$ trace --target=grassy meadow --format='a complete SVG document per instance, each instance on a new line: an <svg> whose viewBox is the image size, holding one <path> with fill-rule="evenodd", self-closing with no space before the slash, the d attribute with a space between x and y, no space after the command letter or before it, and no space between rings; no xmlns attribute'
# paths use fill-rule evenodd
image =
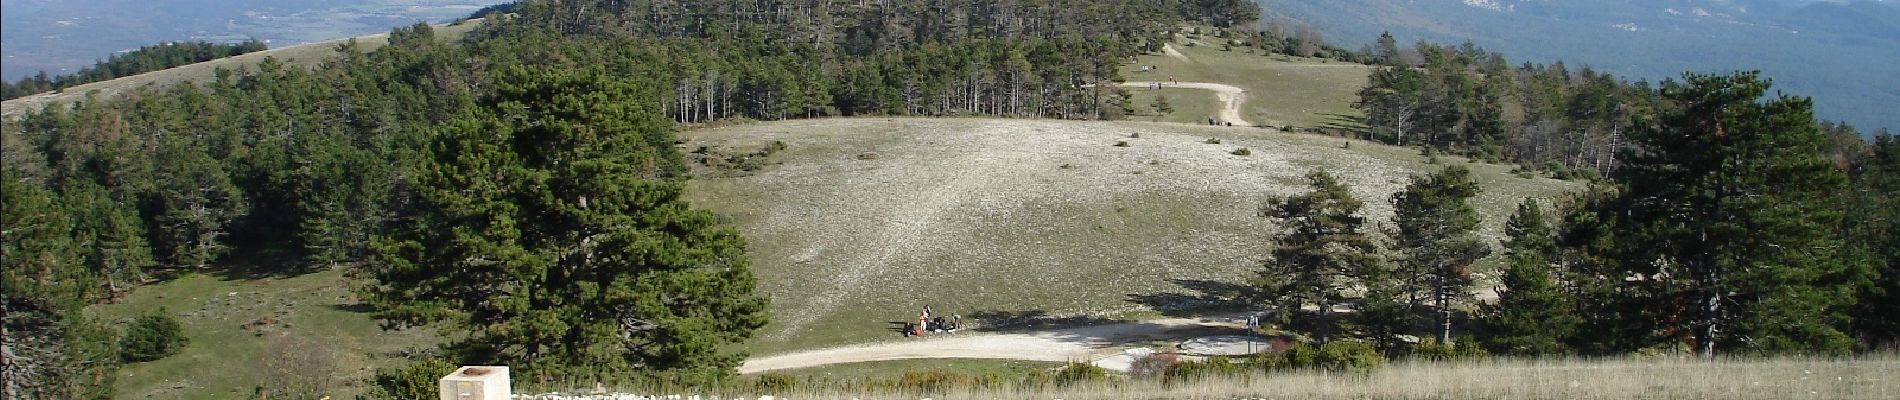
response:
<svg viewBox="0 0 1900 400"><path fill-rule="evenodd" d="M256 385L293 379L327 383L340 398L350 398L361 391L360 384L377 367L405 363L404 351L429 348L441 340L431 329L383 331L355 301L346 277L337 269L290 277L249 277L190 274L133 291L122 304L93 306L94 316L121 325L137 316L161 310L178 318L190 343L178 354L155 361L126 364L116 372L119 398L158 399L246 398Z"/></svg>
<svg viewBox="0 0 1900 400"><path fill-rule="evenodd" d="M1341 177L1367 205L1366 215L1377 224L1391 218L1389 198L1415 175L1440 168L1414 150L1316 135L1282 133L1266 129L1137 122L1090 122L972 119L864 118L791 121L694 130L681 134L688 150L711 154L749 154L774 142L785 143L759 170L744 173L702 166L687 192L694 205L722 214L746 235L761 292L771 298L773 321L750 346L756 356L838 345L902 340L893 328L928 304L942 315L960 314L977 322L1018 321L1037 317L1090 322L1196 312L1231 304L1231 296L1263 259L1269 228L1255 213L1268 196L1304 192L1304 174L1321 167ZM1492 241L1501 238L1503 221L1524 197L1552 199L1582 187L1579 183L1512 175L1510 166L1476 164L1448 156L1439 162L1469 165L1486 191L1474 202L1485 219L1483 235Z"/></svg>
<svg viewBox="0 0 1900 400"><path fill-rule="evenodd" d="M1184 60L1159 53L1141 56L1136 63L1123 65L1122 76L1131 81L1165 81L1172 77L1182 82L1214 82L1240 86L1248 95L1241 116L1257 125L1269 126L1320 127L1338 125L1354 126L1352 119L1363 114L1350 106L1357 98L1357 90L1364 86L1372 67L1333 60L1272 55L1237 47L1228 52L1221 49L1218 38L1203 36L1199 38L1180 38L1171 46L1188 58ZM1140 71L1138 65L1151 65L1159 68L1152 71ZM1209 99L1212 93L1204 93Z"/></svg>

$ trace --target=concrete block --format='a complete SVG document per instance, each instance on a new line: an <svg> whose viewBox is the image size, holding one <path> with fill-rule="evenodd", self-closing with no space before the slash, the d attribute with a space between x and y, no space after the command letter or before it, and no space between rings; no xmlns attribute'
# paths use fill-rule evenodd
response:
<svg viewBox="0 0 1900 400"><path fill-rule="evenodd" d="M465 366L440 379L440 400L510 400L512 396L509 369L504 366Z"/></svg>

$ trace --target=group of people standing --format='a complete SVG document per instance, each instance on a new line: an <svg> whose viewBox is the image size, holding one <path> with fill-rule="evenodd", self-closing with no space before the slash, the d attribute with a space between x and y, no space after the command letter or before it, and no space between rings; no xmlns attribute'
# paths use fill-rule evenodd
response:
<svg viewBox="0 0 1900 400"><path fill-rule="evenodd" d="M962 316L955 314L948 320L942 316L933 316L930 306L926 304L920 313L916 324L906 324L903 331L905 337L919 337L931 332L953 334L960 328Z"/></svg>

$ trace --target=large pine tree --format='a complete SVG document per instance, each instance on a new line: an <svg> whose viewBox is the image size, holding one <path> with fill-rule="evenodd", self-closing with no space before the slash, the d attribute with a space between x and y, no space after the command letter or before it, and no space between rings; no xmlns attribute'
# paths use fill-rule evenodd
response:
<svg viewBox="0 0 1900 400"><path fill-rule="evenodd" d="M510 364L538 378L631 374L697 381L731 374L744 356L732 348L765 323L765 299L756 296L741 237L708 212L690 209L681 198L682 164L668 123L654 110L650 86L608 76L602 70L519 69L502 72L485 110L442 129L413 178L420 214L378 245L380 255L369 269L376 282L363 291L382 319L397 325L447 321L460 331L452 347L465 362Z"/></svg>
<svg viewBox="0 0 1900 400"><path fill-rule="evenodd" d="M83 308L97 297L96 276L84 266L83 246L75 242L73 218L55 195L23 181L9 170L0 170L0 353L4 353L4 362L0 362L0 399L110 399L116 362L106 330L84 316Z"/></svg>
<svg viewBox="0 0 1900 400"><path fill-rule="evenodd" d="M1855 329L1862 342L1870 347L1887 348L1900 344L1900 143L1893 135L1883 134L1876 137L1866 158L1854 178L1854 189L1847 199L1850 216L1843 228L1856 248L1855 252L1869 268L1871 283L1860 285L1854 316Z"/></svg>
<svg viewBox="0 0 1900 400"><path fill-rule="evenodd" d="M1277 234L1271 257L1253 281L1264 301L1278 309L1276 316L1283 322L1313 327L1313 334L1321 341L1330 340L1335 324L1330 314L1334 305L1346 299L1362 277L1377 273L1377 248L1370 237L1361 231L1365 219L1359 213L1364 204L1352 196L1346 186L1325 171L1316 171L1307 175L1312 192L1297 196L1272 198L1264 208L1263 215L1275 223ZM1318 307L1317 315L1309 319L1300 310L1309 303Z"/></svg>
<svg viewBox="0 0 1900 400"><path fill-rule="evenodd" d="M1468 201L1482 190L1471 177L1470 169L1452 165L1428 176L1415 176L1405 189L1393 195L1394 213L1393 222L1397 229L1395 240L1402 257L1399 278L1411 283L1410 288L1429 298L1437 317L1435 333L1440 343L1450 343L1455 308L1472 300L1472 266L1491 252L1491 248L1475 235L1481 219Z"/></svg>
<svg viewBox="0 0 1900 400"><path fill-rule="evenodd" d="M1637 149L1626 164L1626 229L1616 241L1625 249L1625 265L1634 269L1637 285L1666 291L1655 298L1682 298L1690 307L1658 318L1683 318L1674 328L1692 337L1698 354L1711 357L1720 349L1770 352L1847 351L1853 342L1839 329L1846 322L1840 306L1854 298L1841 257L1845 245L1834 232L1842 217L1830 201L1845 188L1845 175L1821 155L1827 137L1815 128L1811 99L1780 94L1763 100L1771 84L1753 72L1724 75L1687 74L1684 81L1665 83L1661 96L1669 103L1659 119L1633 134Z"/></svg>
<svg viewBox="0 0 1900 400"><path fill-rule="evenodd" d="M1498 303L1487 310L1484 324L1490 331L1484 340L1494 353L1528 356L1565 353L1564 340L1570 336L1581 321L1572 308L1569 297L1552 278L1552 261L1556 248L1552 231L1541 208L1534 199L1525 199L1507 225L1506 232L1510 240L1505 245L1510 258L1500 283Z"/></svg>

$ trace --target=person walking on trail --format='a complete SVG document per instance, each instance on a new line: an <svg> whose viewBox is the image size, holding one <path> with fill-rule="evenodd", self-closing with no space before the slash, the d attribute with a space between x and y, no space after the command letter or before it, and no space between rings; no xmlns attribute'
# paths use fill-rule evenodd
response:
<svg viewBox="0 0 1900 400"><path fill-rule="evenodd" d="M1171 75L1169 78L1170 82L1175 85L1179 85L1179 81L1176 77Z"/></svg>

